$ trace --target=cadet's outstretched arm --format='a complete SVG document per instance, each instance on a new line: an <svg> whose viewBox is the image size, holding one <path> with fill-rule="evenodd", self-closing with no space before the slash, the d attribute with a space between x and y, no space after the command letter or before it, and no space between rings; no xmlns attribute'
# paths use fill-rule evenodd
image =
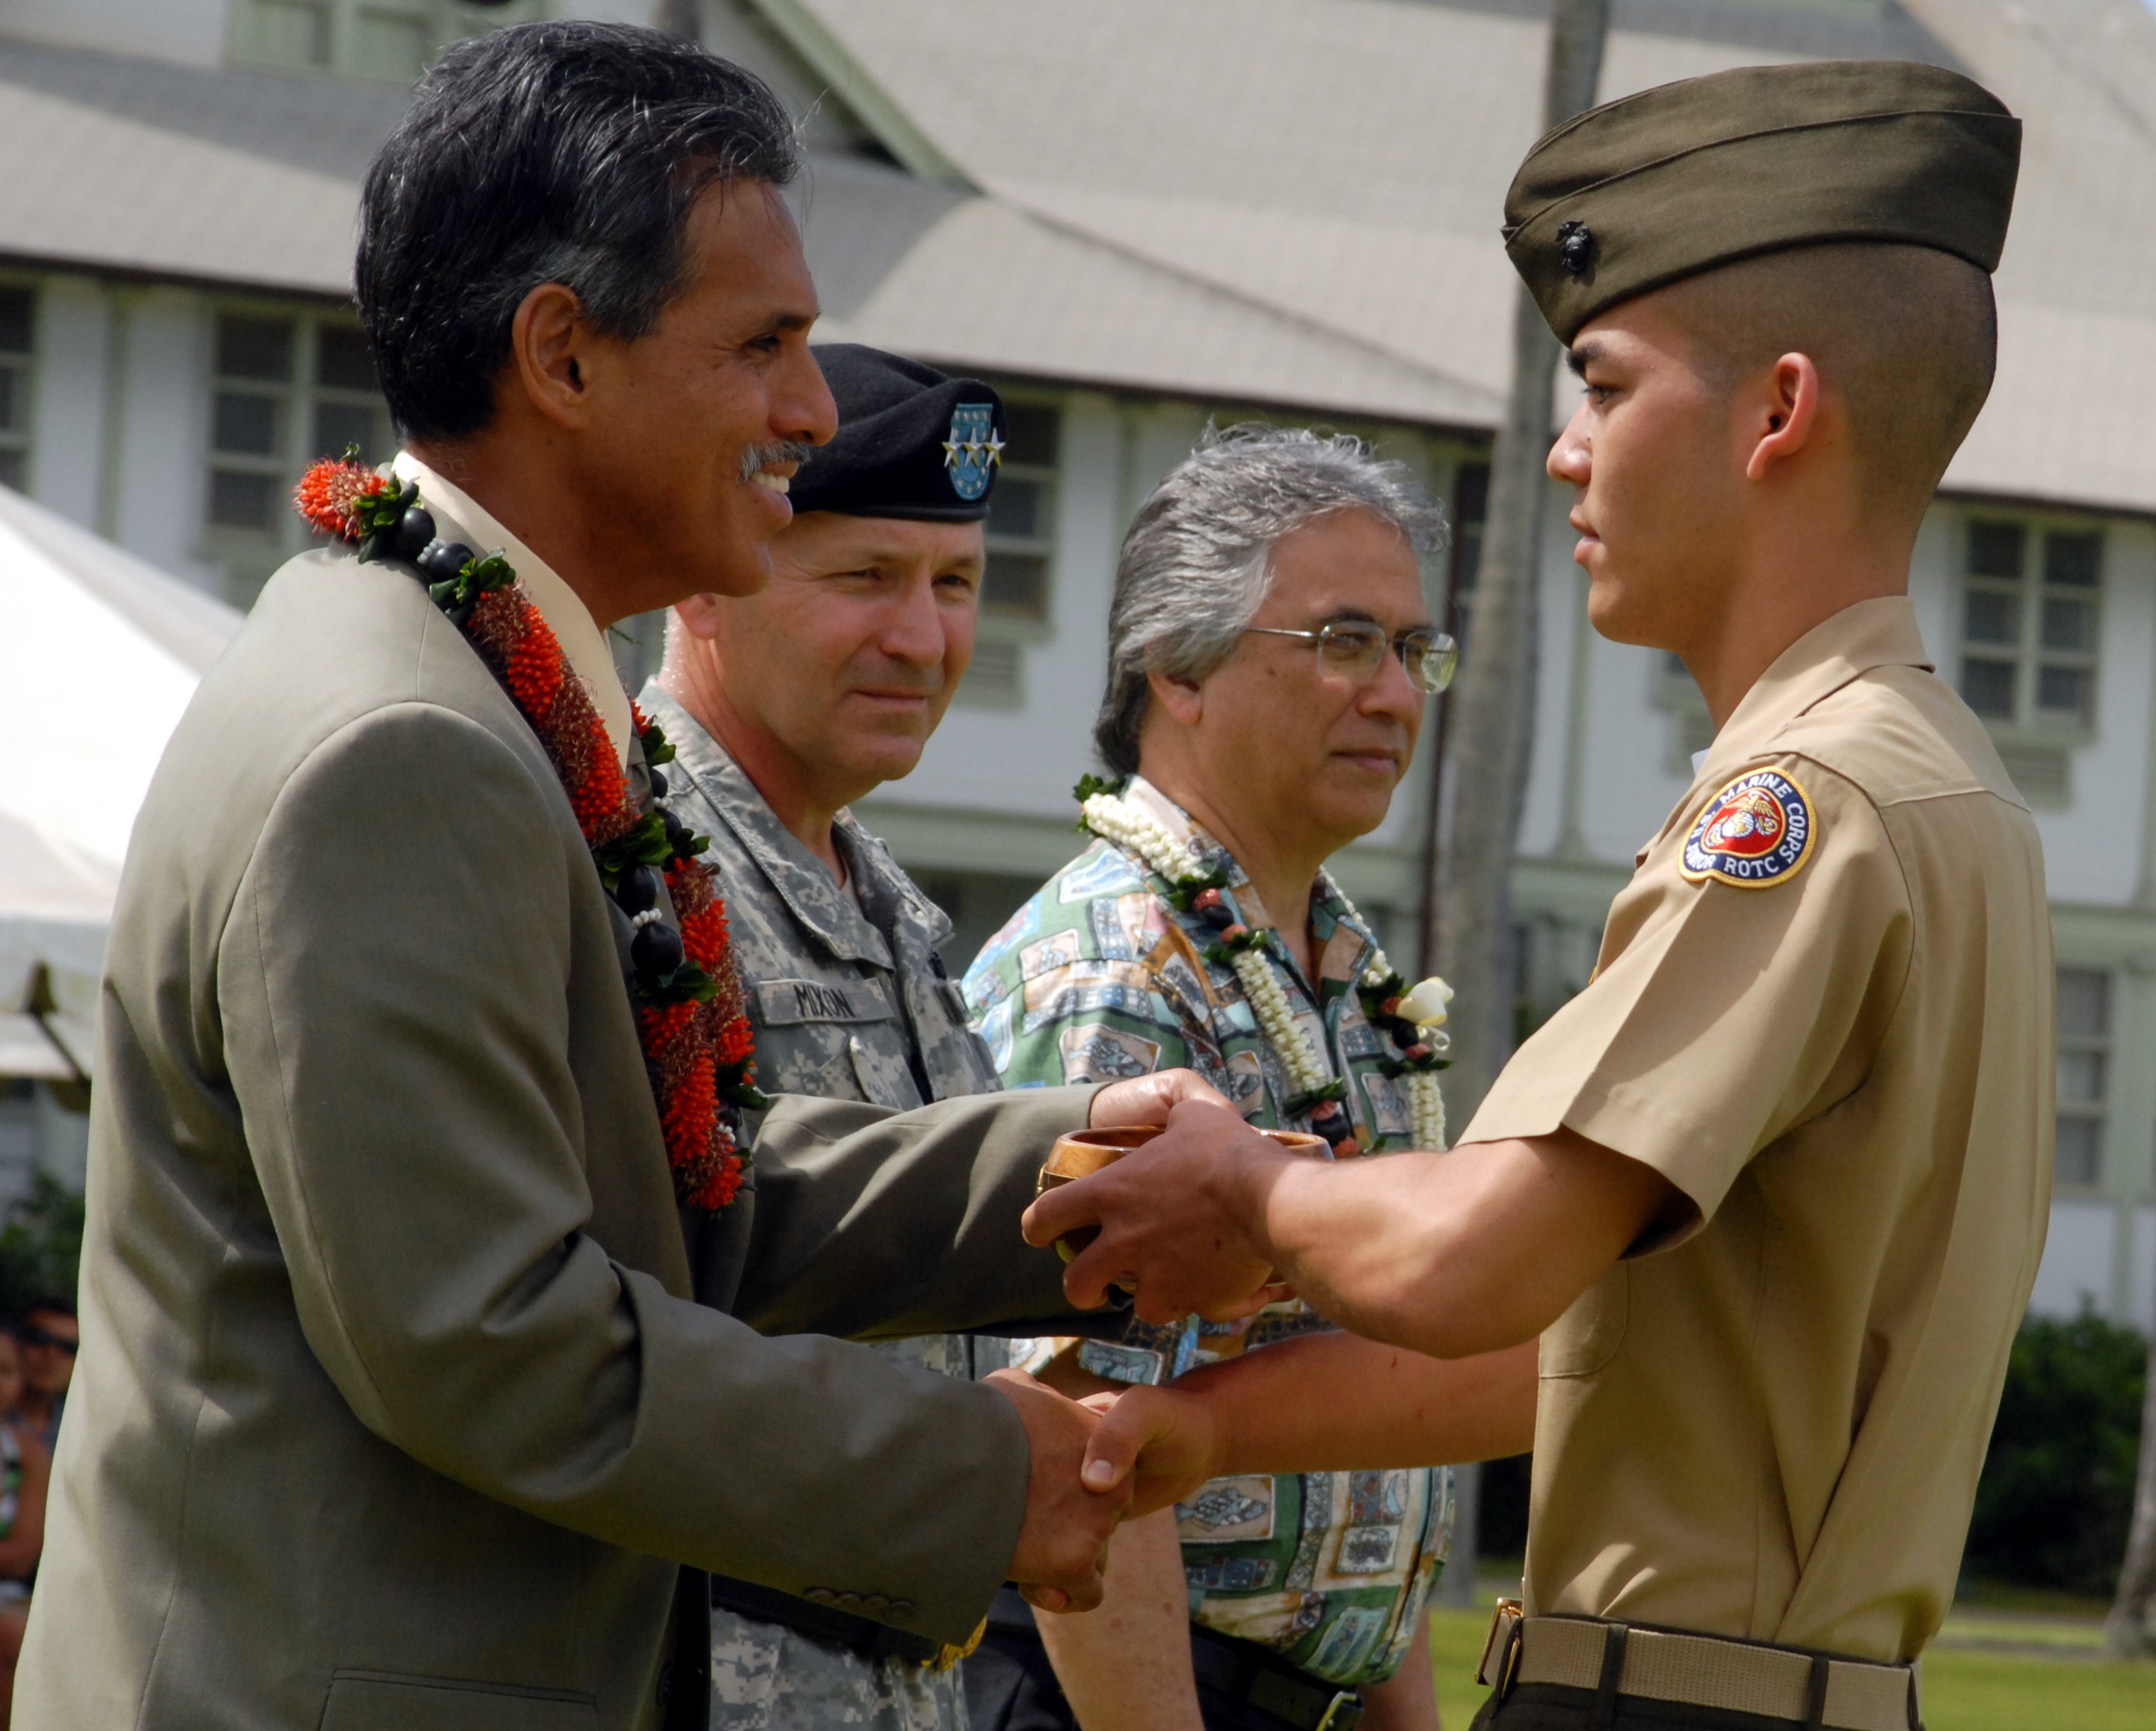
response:
<svg viewBox="0 0 2156 1731"><path fill-rule="evenodd" d="M1045 1244L1075 1228L1098 1223L1101 1234L1065 1271L1065 1291L1077 1305L1096 1303L1115 1283L1134 1288L1140 1317L1162 1322L1193 1311L1211 1319L1241 1314L1267 1280L1285 1279L1317 1310L1358 1334L1443 1358L1461 1358L1532 1339L1645 1233L1695 1218L1691 1204L1660 1174L1567 1129L1532 1139L1469 1145L1446 1154L1410 1153L1335 1164L1293 1157L1205 1103L1178 1106L1166 1133L1101 1172L1040 1197L1024 1216L1029 1240Z"/></svg>
<svg viewBox="0 0 2156 1731"><path fill-rule="evenodd" d="M1190 1373L1168 1387L1141 1386L1086 1400L1106 1415L1088 1445L1084 1476L1091 1489L1110 1491L1136 1467L1130 1518L1179 1499L1208 1479L1225 1475L1368 1469L1495 1458L1527 1452L1532 1445L1537 1391L1537 1347L1532 1341L1459 1360L1439 1360L1341 1333L1288 1341Z"/></svg>

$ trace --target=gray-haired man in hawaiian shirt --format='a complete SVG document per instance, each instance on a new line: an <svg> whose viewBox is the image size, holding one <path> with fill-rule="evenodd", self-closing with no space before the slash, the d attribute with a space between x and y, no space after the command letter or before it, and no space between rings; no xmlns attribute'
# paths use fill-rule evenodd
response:
<svg viewBox="0 0 2156 1731"><path fill-rule="evenodd" d="M1092 845L1050 879L981 950L964 981L976 1026L1012 1088L1192 1068L1260 1126L1316 1132L1342 1156L1442 1145L1438 1037L1422 1032L1444 1018L1440 982L1409 992L1322 862L1382 822L1409 765L1429 696L1450 678L1454 646L1433 627L1419 558L1442 535L1441 520L1398 471L1349 438L1250 426L1210 436L1142 507L1122 551L1109 628L1111 674L1094 740L1116 781L1080 789ZM975 1731L1069 1731L1129 1723L1162 1731L1283 1731L1360 1723L1366 1731L1437 1731L1423 1605L1449 1540L1449 1488L1440 1470L1221 1477L1173 1512L1132 1522L1113 1540L1105 1606L1091 1617L1032 1617L1004 1596L968 1680ZM1233 1324L1127 1322L1117 1339L1039 1342L1023 1363L1070 1393L1116 1383L1151 1383L1332 1326L1296 1299ZM1148 1665L1172 1617L1178 1662ZM1060 1699L1046 1689L1042 1655L1052 1661Z"/></svg>
<svg viewBox="0 0 2156 1731"><path fill-rule="evenodd" d="M839 409L838 436L807 454L792 486L797 518L773 543L773 581L747 600L699 596L675 610L665 672L640 698L679 753L665 769L675 812L693 830L708 833L724 885L736 960L755 1027L757 1081L765 1090L851 1099L901 1110L998 1085L937 951L952 924L844 807L915 765L969 658L983 557L982 524L999 454L1000 403L989 388L871 350L834 344L816 351ZM886 1731L965 1731L954 1654L875 1622L742 1582L715 1581L712 1619L713 1731L799 1731L857 1724ZM982 1375L1007 1361L1001 1341L931 1335L883 1349L904 1362L959 1377Z"/></svg>

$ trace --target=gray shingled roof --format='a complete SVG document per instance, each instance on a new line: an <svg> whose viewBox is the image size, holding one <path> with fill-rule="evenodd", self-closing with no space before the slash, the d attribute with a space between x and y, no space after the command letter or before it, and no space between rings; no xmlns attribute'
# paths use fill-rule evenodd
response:
<svg viewBox="0 0 2156 1731"><path fill-rule="evenodd" d="M1495 234L1503 187L1536 130L1544 0L754 0L857 113L886 116L895 151L927 177L855 158L819 161L806 189L806 228L833 335L875 342L972 369L1466 428L1492 425L1502 392L1512 281ZM1962 489L2156 512L2156 453L2138 434L2140 382L2156 366L2156 20L2138 0L1617 0L1604 95L1755 60L1802 55L1908 54L1963 65L2028 120L2027 156L2014 233L2000 276L2003 366L1993 401L1948 480ZM0 256L334 295L347 293L356 186L367 159L403 108L398 92L271 74L198 70L93 53L0 42L0 153L21 169L0 182Z"/></svg>
<svg viewBox="0 0 2156 1731"><path fill-rule="evenodd" d="M851 313L849 334L969 361L1116 382L1119 361L1171 349L1177 387L1232 397L1288 398L1337 411L1491 425L1503 382L1512 281L1496 233L1503 189L1537 128L1544 7L1500 0L762 0L767 13L809 46L825 33L859 69L833 82L858 107L888 100L997 215L954 207ZM2130 434L2156 343L2156 21L2138 0L1908 0L1907 5L1764 8L1705 0L1619 1L1603 79L1604 97L1731 65L1804 55L1913 55L1963 66L1997 90L2028 121L2027 155L2014 233L2001 274L2002 361L1998 391L1948 482L1965 490L2156 510L2156 453ZM1140 310L1119 333L1098 297L1115 282ZM1209 288L1235 320L1209 326L1183 296ZM1116 256L1117 272L1077 268L1087 243ZM1325 344L1373 363L1337 366Z"/></svg>
<svg viewBox="0 0 2156 1731"><path fill-rule="evenodd" d="M405 108L403 93L324 79L182 67L144 59L0 40L0 157L10 168L0 180L0 255L175 278L345 296L349 294L357 184L367 161Z"/></svg>

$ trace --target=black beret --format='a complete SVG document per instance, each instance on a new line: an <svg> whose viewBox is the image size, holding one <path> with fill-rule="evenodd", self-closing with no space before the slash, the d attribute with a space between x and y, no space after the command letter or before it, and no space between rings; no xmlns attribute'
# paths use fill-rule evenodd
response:
<svg viewBox="0 0 2156 1731"><path fill-rule="evenodd" d="M998 392L977 380L950 377L922 363L859 345L824 343L812 347L837 403L839 428L832 441L813 450L790 483L789 494L795 512L828 511L858 516L960 522L984 519L1004 446L1004 415Z"/></svg>
<svg viewBox="0 0 2156 1731"><path fill-rule="evenodd" d="M1748 67L1656 87L1591 110L1545 136L1526 156L1507 196L1504 238L1509 256L1554 332L1568 344L1584 325L1613 306L1661 286L1753 255L1812 244L1854 241L1911 243L1944 251L1991 272L2002 253L2018 171L2021 125L1993 95L1963 75L1926 64L1897 61L1847 61Z"/></svg>

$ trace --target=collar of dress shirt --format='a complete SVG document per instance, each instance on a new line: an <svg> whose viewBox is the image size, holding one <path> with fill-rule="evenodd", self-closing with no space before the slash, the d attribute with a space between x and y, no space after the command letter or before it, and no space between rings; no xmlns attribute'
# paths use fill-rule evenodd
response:
<svg viewBox="0 0 2156 1731"><path fill-rule="evenodd" d="M1212 855L1226 865L1237 909L1252 927L1277 927L1277 922L1263 905L1247 873L1229 851L1175 801L1141 775L1131 776L1122 796L1155 818L1176 838L1191 845L1203 856ZM1359 913L1322 868L1312 886L1311 914L1314 926L1320 911L1332 922L1318 951L1321 979L1356 981L1376 940ZM1300 977L1301 967L1286 955L1287 965Z"/></svg>
<svg viewBox="0 0 2156 1731"><path fill-rule="evenodd" d="M557 574L469 494L406 451L398 453L392 469L400 480L417 483L423 501L439 519L447 519L463 531L475 551L483 554L499 548L515 571L526 596L555 634L570 668L582 681L624 765L628 762L633 730L630 701L614 663L604 633L579 597Z"/></svg>
<svg viewBox="0 0 2156 1731"><path fill-rule="evenodd" d="M1784 652L1756 681L1722 727L1695 771L1701 781L1724 775L1724 766L1755 755L1779 729L1871 668L1895 664L1931 668L1911 600L1904 595L1857 602L1820 622Z"/></svg>

